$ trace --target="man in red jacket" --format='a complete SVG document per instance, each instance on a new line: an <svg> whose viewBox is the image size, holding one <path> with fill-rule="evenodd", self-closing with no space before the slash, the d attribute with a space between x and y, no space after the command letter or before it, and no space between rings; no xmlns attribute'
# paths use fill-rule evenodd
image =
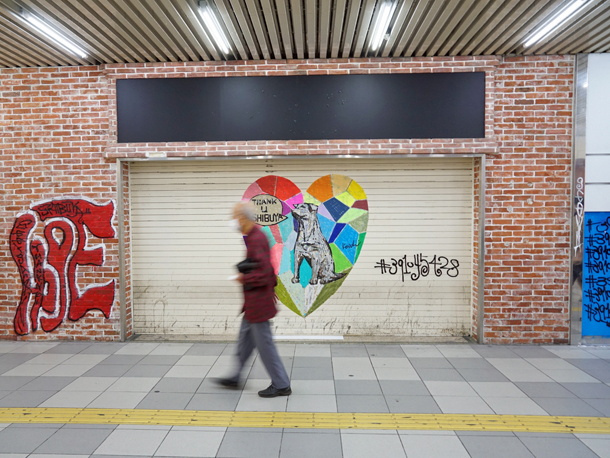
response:
<svg viewBox="0 0 610 458"><path fill-rule="evenodd" d="M256 212L254 207L251 203L241 202L234 206L232 225L244 234L247 250L246 258L257 267L246 273L240 273L236 279L243 285L244 295L243 317L239 334L237 357L238 361L238 369L236 374L231 377L217 380L220 384L226 387L235 388L239 387L240 375L245 364L256 347L264 365L271 378L271 385L257 394L262 397L286 396L291 394L290 381L274 343L269 320L277 314L275 288L277 282L273 267L270 260L270 250L268 241L266 237L256 224Z"/></svg>

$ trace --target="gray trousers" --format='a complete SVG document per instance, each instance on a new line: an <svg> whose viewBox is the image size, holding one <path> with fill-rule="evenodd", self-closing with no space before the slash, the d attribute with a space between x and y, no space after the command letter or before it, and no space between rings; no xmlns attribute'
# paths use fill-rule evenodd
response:
<svg viewBox="0 0 610 458"><path fill-rule="evenodd" d="M239 383L240 376L244 366L256 347L267 371L271 378L272 385L278 389L282 389L286 388L290 385L290 381L273 340L271 329L269 321L257 323L250 323L244 317L241 324L239 335L237 352L238 366L237 372L231 379Z"/></svg>

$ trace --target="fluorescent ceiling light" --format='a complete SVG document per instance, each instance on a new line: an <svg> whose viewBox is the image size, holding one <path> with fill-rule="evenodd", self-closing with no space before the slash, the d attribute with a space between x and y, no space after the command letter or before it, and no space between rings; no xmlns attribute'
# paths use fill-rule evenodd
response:
<svg viewBox="0 0 610 458"><path fill-rule="evenodd" d="M585 0L576 0L568 6L560 13L537 32L524 43L524 47L528 47L536 43L559 27L587 2Z"/></svg>
<svg viewBox="0 0 610 458"><path fill-rule="evenodd" d="M230 49L229 44L214 14L209 6L207 7L200 6L200 13L207 28L211 34L216 44L224 54L228 54Z"/></svg>
<svg viewBox="0 0 610 458"><path fill-rule="evenodd" d="M377 18L377 22L373 31L370 44L371 50L376 51L381 44L389 26L396 4L396 2L390 1L386 1L380 5L380 10Z"/></svg>
<svg viewBox="0 0 610 458"><path fill-rule="evenodd" d="M57 44L72 53L84 59L87 55L84 50L74 44L65 38L57 32L35 17L31 15L26 15L25 18L30 24Z"/></svg>

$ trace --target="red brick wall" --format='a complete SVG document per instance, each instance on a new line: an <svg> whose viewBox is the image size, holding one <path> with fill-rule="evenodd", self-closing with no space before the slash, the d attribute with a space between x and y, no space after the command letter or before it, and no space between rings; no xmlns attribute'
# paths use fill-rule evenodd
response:
<svg viewBox="0 0 610 458"><path fill-rule="evenodd" d="M17 214L28 209L32 202L60 196L83 196L101 203L116 198L117 173L115 158L264 155L372 154L487 154L486 306L485 339L489 342L567 342L568 228L570 159L572 57L555 56L508 59L481 57L327 60L146 64L119 64L96 67L0 70L3 155L1 166L4 205L0 217L0 240L2 263L0 270L0 337L13 338L12 322L21 289L18 271L9 252L8 237ZM205 77L430 72L453 72L458 71L486 71L486 139L212 142L116 145L115 78ZM96 311L75 322L67 321L52 333L37 332L21 338L78 338L115 339L119 338L119 293L109 320ZM104 267L80 267L79 285L118 280L118 245L116 239L105 239L106 257ZM129 336L131 332L131 289L129 267L126 271L126 302ZM475 306L478 280L476 269L473 278ZM124 197L125 213L130 200ZM126 243L129 247L129 233L126 227ZM125 177L129 168L123 164Z"/></svg>
<svg viewBox="0 0 610 458"><path fill-rule="evenodd" d="M116 199L116 164L107 162L103 153L108 141L108 85L101 69L96 66L84 67L7 69L0 70L0 114L2 150L0 169L2 188L0 222L0 338L17 338L12 324L21 292L21 280L9 249L9 235L18 214L28 210L33 203L59 197L86 198L102 204ZM90 312L77 322L67 319L50 334L40 330L21 337L28 339L84 339L117 340L119 331L118 306L116 300L110 318L106 320L100 311ZM95 283L100 284L118 279L118 245L116 237L103 240L106 249L104 266L78 266L76 282L82 290ZM35 235L43 238L42 225L39 221ZM100 239L90 238L89 247L101 243Z"/></svg>
<svg viewBox="0 0 610 458"><path fill-rule="evenodd" d="M507 58L499 67L496 75L495 132L498 143L498 155L487 162L486 219L486 278L485 339L495 343L567 343L569 323L569 229L572 129L572 112L574 60L571 56L534 56Z"/></svg>

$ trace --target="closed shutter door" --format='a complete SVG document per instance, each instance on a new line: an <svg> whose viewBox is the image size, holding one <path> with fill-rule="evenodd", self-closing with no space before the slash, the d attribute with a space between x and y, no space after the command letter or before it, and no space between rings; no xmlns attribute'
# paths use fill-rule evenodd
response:
<svg viewBox="0 0 610 458"><path fill-rule="evenodd" d="M365 238L355 265L338 289L315 312L303 317L281 304L273 326L278 335L456 336L469 334L471 328L473 163L471 158L309 159L274 159L146 162L133 162L130 171L134 329L137 334L192 334L233 337L238 328L242 297L240 286L227 278L236 273L234 265L244 258L245 249L241 235L227 226L234 203L240 200L250 185L262 177L273 175L291 180L304 194L318 178L331 174L347 176L359 184L366 195L369 212Z"/></svg>

